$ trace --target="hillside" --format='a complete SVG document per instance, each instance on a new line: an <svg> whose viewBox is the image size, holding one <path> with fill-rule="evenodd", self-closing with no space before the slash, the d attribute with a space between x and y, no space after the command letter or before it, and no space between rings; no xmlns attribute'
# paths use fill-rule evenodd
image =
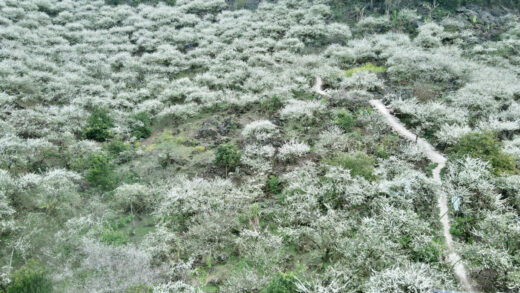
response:
<svg viewBox="0 0 520 293"><path fill-rule="evenodd" d="M287 0L271 1L179 0L175 1L101 0L0 0L0 292L114 292L137 293L160 292L333 292L431 292L435 289L482 292L520 292L520 26L517 1L393 1Z"/></svg>

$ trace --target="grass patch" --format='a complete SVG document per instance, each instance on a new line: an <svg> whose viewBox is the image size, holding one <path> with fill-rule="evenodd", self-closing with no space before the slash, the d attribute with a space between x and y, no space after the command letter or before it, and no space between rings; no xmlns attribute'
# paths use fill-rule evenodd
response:
<svg viewBox="0 0 520 293"><path fill-rule="evenodd" d="M459 143L447 149L451 157L456 159L468 156L475 158L479 158L490 163L492 167L492 170L495 175L504 174L517 174L518 170L514 158L510 155L502 152L502 142L497 139L494 133L485 133L473 132L465 135L460 139Z"/></svg>
<svg viewBox="0 0 520 293"><path fill-rule="evenodd" d="M378 74L381 73L385 72L387 68L384 66L377 66L370 62L367 62L361 66L349 69L344 71L345 76L348 77L352 77L354 73L360 72L362 71L366 71Z"/></svg>
<svg viewBox="0 0 520 293"><path fill-rule="evenodd" d="M377 179L375 175L373 174L375 162L374 158L362 152L359 152L355 154L346 154L338 155L328 160L328 164L335 166L340 166L346 169L350 170L351 176L359 176L364 178L370 181L373 181Z"/></svg>

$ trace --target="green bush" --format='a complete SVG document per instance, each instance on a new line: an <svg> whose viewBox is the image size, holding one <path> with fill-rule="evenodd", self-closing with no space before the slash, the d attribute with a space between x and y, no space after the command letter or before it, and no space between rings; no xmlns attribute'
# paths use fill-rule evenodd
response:
<svg viewBox="0 0 520 293"><path fill-rule="evenodd" d="M108 140L112 135L111 129L113 126L113 122L109 115L109 111L106 109L102 109L98 108L93 111L87 120L87 126L83 129L83 133L86 138L102 142Z"/></svg>
<svg viewBox="0 0 520 293"><path fill-rule="evenodd" d="M428 177L433 177L433 171L436 167L437 169L438 163L432 163L428 164L428 165L424 167L424 171Z"/></svg>
<svg viewBox="0 0 520 293"><path fill-rule="evenodd" d="M139 139L143 138L148 138L151 134L152 133L151 128L151 116L149 113L145 112L141 112L130 116L131 120L133 120L132 133L133 136Z"/></svg>
<svg viewBox="0 0 520 293"><path fill-rule="evenodd" d="M276 277L268 284L266 288L261 291L261 293L291 293L298 292L296 284L297 280L293 274L289 273L279 273L277 277Z"/></svg>
<svg viewBox="0 0 520 293"><path fill-rule="evenodd" d="M514 158L512 156L501 151L502 143L497 139L493 133L485 133L473 132L467 134L460 138L459 143L447 149L452 158L461 158L465 156L469 156L475 158L479 158L490 163L493 169L493 173L497 175L503 173L514 174L518 172Z"/></svg>
<svg viewBox="0 0 520 293"><path fill-rule="evenodd" d="M110 190L114 186L115 182L115 177L114 168L110 161L109 157L103 153L95 153L89 157L88 162L88 167L85 178L92 186L100 188L104 190Z"/></svg>
<svg viewBox="0 0 520 293"><path fill-rule="evenodd" d="M458 239L460 239L470 244L473 243L473 238L472 231L478 222L476 218L471 216L460 217L458 216L454 218L453 224L450 229L450 233Z"/></svg>
<svg viewBox="0 0 520 293"><path fill-rule="evenodd" d="M11 284L7 288L7 293L46 293L53 292L53 288L51 280L47 278L46 274L44 270L35 266L34 263L23 267L14 273L13 278Z"/></svg>
<svg viewBox="0 0 520 293"><path fill-rule="evenodd" d="M376 154L378 157L386 159L390 157L390 154L395 153L393 152L399 151L399 137L395 135L387 135L389 136L385 136L379 145L376 150Z"/></svg>
<svg viewBox="0 0 520 293"><path fill-rule="evenodd" d="M349 169L352 176L360 176L366 179L371 181L376 179L376 177L373 173L374 169L375 159L364 153L360 152L353 155L351 154L345 154L337 156L330 160L329 159L329 164L333 165L340 166L346 169Z"/></svg>
<svg viewBox="0 0 520 293"><path fill-rule="evenodd" d="M274 175L270 175L267 181L267 190L272 194L277 195L281 193L281 183L279 179Z"/></svg>
<svg viewBox="0 0 520 293"><path fill-rule="evenodd" d="M419 247L415 248L412 254L413 260L417 262L432 263L438 263L440 260L441 253L441 249L442 245L441 245L439 240L434 239L432 242L423 245Z"/></svg>
<svg viewBox="0 0 520 293"><path fill-rule="evenodd" d="M347 132L351 130L351 129L354 124L354 116L351 114L345 111L341 111L337 113L336 118L334 121L335 124Z"/></svg>
<svg viewBox="0 0 520 293"><path fill-rule="evenodd" d="M280 97L274 96L266 100L261 103L261 106L267 110L268 112L273 113L280 109L283 105L283 104L279 98Z"/></svg>
<svg viewBox="0 0 520 293"><path fill-rule="evenodd" d="M111 154L115 156L125 151L130 149L130 145L127 144L120 140L113 140L107 144L106 147L107 151Z"/></svg>
<svg viewBox="0 0 520 293"><path fill-rule="evenodd" d="M227 169L231 169L236 167L240 165L241 156L241 152L239 152L237 146L232 143L225 143L218 146L215 156L214 162L219 166L225 167Z"/></svg>

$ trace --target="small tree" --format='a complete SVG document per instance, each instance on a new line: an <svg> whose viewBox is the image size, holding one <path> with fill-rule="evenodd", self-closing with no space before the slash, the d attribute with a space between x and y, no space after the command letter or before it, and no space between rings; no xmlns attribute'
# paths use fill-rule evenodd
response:
<svg viewBox="0 0 520 293"><path fill-rule="evenodd" d="M266 288L261 291L261 293L290 293L297 292L297 279L293 274L289 273L279 273L268 285Z"/></svg>
<svg viewBox="0 0 520 293"><path fill-rule="evenodd" d="M218 146L215 156L215 164L226 168L226 174L228 169L229 168L234 168L240 165L241 157L242 154L239 151L236 145L232 143L225 143Z"/></svg>
<svg viewBox="0 0 520 293"><path fill-rule="evenodd" d="M102 142L106 140L112 136L112 132L111 129L114 125L112 120L109 115L109 111L106 109L102 109L98 108L93 111L87 120L87 126L83 130L84 136L88 139L96 140L97 141Z"/></svg>
<svg viewBox="0 0 520 293"><path fill-rule="evenodd" d="M270 192L272 194L277 195L281 193L281 183L278 177L274 175L270 175L268 179L266 185L268 192Z"/></svg>
<svg viewBox="0 0 520 293"><path fill-rule="evenodd" d="M7 293L48 293L53 292L53 288L52 283L47 277L45 273L42 269L38 268L33 264L31 264L23 267L14 273L13 280L11 284L7 288Z"/></svg>
<svg viewBox="0 0 520 293"><path fill-rule="evenodd" d="M112 188L115 182L115 175L112 164L110 162L109 158L106 154L102 153L97 153L92 155L89 159L88 164L89 167L85 178L95 187L99 187L105 190L108 190Z"/></svg>
<svg viewBox="0 0 520 293"><path fill-rule="evenodd" d="M341 111L337 113L337 117L336 118L334 121L334 123L347 132L351 130L351 129L354 124L354 116L349 113L345 111Z"/></svg>
<svg viewBox="0 0 520 293"><path fill-rule="evenodd" d="M151 118L149 113L147 112L141 112L131 116L132 122L132 135L139 139L142 138L146 138L150 136L152 131L151 130Z"/></svg>

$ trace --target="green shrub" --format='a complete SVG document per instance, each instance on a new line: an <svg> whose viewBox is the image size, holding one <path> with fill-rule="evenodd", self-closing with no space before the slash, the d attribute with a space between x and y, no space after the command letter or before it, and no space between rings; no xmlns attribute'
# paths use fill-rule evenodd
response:
<svg viewBox="0 0 520 293"><path fill-rule="evenodd" d="M437 263L440 261L441 251L441 245L439 240L434 239L431 243L427 243L419 247L415 248L412 254L413 260L417 262L432 263Z"/></svg>
<svg viewBox="0 0 520 293"><path fill-rule="evenodd" d="M433 171L436 167L437 169L438 163L431 163L426 166L425 165L424 171L428 177L433 177Z"/></svg>
<svg viewBox="0 0 520 293"><path fill-rule="evenodd" d="M376 151L376 155L380 158L387 159L391 156L390 155L386 149L384 147L380 146Z"/></svg>
<svg viewBox="0 0 520 293"><path fill-rule="evenodd" d="M114 186L115 182L115 177L114 168L110 161L109 157L103 153L95 153L89 157L88 164L88 169L85 177L88 182L94 187L98 187L105 190L110 190Z"/></svg>
<svg viewBox="0 0 520 293"><path fill-rule="evenodd" d="M354 116L351 114L345 111L341 111L337 113L336 118L334 121L335 124L347 132L351 130L351 129L354 124Z"/></svg>
<svg viewBox="0 0 520 293"><path fill-rule="evenodd" d="M352 176L360 176L366 179L371 181L376 179L376 177L373 173L374 169L375 159L364 153L359 152L353 155L351 154L346 154L337 156L329 161L329 164L333 165L340 166L346 169L349 169Z"/></svg>
<svg viewBox="0 0 520 293"><path fill-rule="evenodd" d="M473 243L473 237L471 231L475 228L478 221L474 216L470 216L460 217L458 216L454 218L453 224L450 229L450 233L457 238L462 240L470 244Z"/></svg>
<svg viewBox="0 0 520 293"><path fill-rule="evenodd" d="M219 166L225 167L227 169L231 169L236 167L240 165L241 156L241 152L239 152L237 146L232 143L225 143L218 146L215 156L214 162Z"/></svg>
<svg viewBox="0 0 520 293"><path fill-rule="evenodd" d="M266 100L261 103L262 107L266 109L271 113L273 113L280 109L283 105L283 104L280 99L276 96L274 96Z"/></svg>
<svg viewBox="0 0 520 293"><path fill-rule="evenodd" d="M87 126L83 129L83 133L85 138L94 140L102 142L108 139L113 135L111 129L113 126L113 122L109 115L109 111L106 109L102 109L98 108L93 111L87 120Z"/></svg>
<svg viewBox="0 0 520 293"><path fill-rule="evenodd" d="M127 144L120 140L113 140L107 144L106 147L107 151L111 154L115 156L129 149L130 149L130 145Z"/></svg>
<svg viewBox="0 0 520 293"><path fill-rule="evenodd" d="M297 280L293 274L289 273L279 273L277 277L276 277L268 284L266 288L261 291L261 293L293 293L298 292L296 284Z"/></svg>
<svg viewBox="0 0 520 293"><path fill-rule="evenodd" d="M11 284L7 288L7 293L46 293L53 292L53 288L51 280L47 278L45 271L43 269L36 267L33 263L23 267L14 273L13 278Z"/></svg>
<svg viewBox="0 0 520 293"><path fill-rule="evenodd" d="M100 236L100 242L105 243L111 245L119 246L127 244L129 241L128 235L122 231L118 231L106 230Z"/></svg>
<svg viewBox="0 0 520 293"><path fill-rule="evenodd" d="M130 116L131 120L133 120L132 133L133 136L139 139L143 138L148 138L151 134L152 133L151 128L151 116L149 113L145 112L141 112Z"/></svg>
<svg viewBox="0 0 520 293"><path fill-rule="evenodd" d="M267 190L272 194L277 195L281 193L281 183L279 179L274 175L270 175L267 181Z"/></svg>
<svg viewBox="0 0 520 293"><path fill-rule="evenodd" d="M493 169L493 173L496 174L506 173L511 174L517 173L517 169L515 161L512 156L501 151L502 143L497 139L493 133L485 133L473 132L467 134L460 138L459 143L447 149L452 158L461 158L465 156L469 156L475 158L479 158L490 163Z"/></svg>
<svg viewBox="0 0 520 293"><path fill-rule="evenodd" d="M386 159L390 157L390 154L395 152L399 150L399 137L396 135L389 135L384 137L382 141L376 150L376 154L378 157Z"/></svg>

